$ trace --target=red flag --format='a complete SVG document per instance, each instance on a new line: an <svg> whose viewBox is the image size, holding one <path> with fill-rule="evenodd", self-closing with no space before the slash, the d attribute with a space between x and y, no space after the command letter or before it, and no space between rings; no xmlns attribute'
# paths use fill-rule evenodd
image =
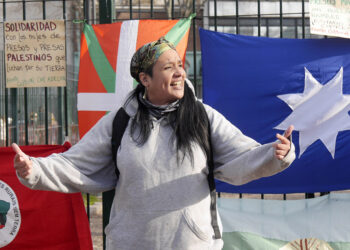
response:
<svg viewBox="0 0 350 250"><path fill-rule="evenodd" d="M4 148L0 147L0 154L0 248L4 250L16 249L37 250L67 250L92 249L92 244L89 224L85 210L84 204L80 193L70 194L66 194L55 192L31 190L20 183L16 175L13 165L14 151L9 147ZM66 151L71 145L67 143L64 145L51 146L46 145L42 146L21 146L21 149L27 154L34 157L43 156Z"/></svg>

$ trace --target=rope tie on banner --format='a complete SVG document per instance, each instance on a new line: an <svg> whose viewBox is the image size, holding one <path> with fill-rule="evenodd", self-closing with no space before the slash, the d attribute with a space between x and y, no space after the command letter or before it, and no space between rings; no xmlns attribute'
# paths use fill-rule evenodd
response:
<svg viewBox="0 0 350 250"><path fill-rule="evenodd" d="M84 20L80 19L81 20L77 19L74 19L73 22L75 24L81 24L79 23L87 24L87 19L82 19Z"/></svg>

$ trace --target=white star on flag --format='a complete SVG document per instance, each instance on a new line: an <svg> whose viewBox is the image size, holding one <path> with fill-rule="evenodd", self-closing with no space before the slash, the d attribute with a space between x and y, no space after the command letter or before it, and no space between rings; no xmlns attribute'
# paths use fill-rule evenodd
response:
<svg viewBox="0 0 350 250"><path fill-rule="evenodd" d="M328 82L324 85L320 84L305 67L305 85L303 93L287 94L276 96L289 105L289 107L293 110L291 114L275 128L282 130L287 129L289 125L294 124L295 131L299 131L299 145L300 149L299 158L311 144L320 139L334 159L336 144L336 139L339 131L350 130L350 119L349 115L350 105L350 95L343 95L343 68L341 67L337 74Z"/></svg>

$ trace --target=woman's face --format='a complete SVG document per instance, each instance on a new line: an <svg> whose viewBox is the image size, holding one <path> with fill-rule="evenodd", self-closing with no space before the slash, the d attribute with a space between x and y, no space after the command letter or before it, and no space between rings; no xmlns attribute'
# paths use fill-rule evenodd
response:
<svg viewBox="0 0 350 250"><path fill-rule="evenodd" d="M152 77L145 73L140 73L140 79L142 83L147 89L147 97L149 101L153 104L158 105L163 105L168 104L182 98L184 94L184 83L186 76L186 74L183 68L181 59L176 51L172 49L170 49L161 54L161 55L156 62L153 67L152 72Z"/></svg>

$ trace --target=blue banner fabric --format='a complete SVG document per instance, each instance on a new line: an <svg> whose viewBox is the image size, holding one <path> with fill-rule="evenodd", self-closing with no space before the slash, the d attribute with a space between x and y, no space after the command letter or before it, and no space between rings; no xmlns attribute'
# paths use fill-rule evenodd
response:
<svg viewBox="0 0 350 250"><path fill-rule="evenodd" d="M282 133L292 123L295 127L292 138L295 145L297 158L288 169L274 176L260 179L241 186L235 186L217 181L217 192L252 193L274 193L319 192L337 190L350 189L350 119L349 115L350 107L350 41L345 39L281 39L261 37L252 37L215 32L201 29L200 34L202 57L203 87L203 101L220 112L246 135L263 144L276 140L275 133Z"/></svg>

